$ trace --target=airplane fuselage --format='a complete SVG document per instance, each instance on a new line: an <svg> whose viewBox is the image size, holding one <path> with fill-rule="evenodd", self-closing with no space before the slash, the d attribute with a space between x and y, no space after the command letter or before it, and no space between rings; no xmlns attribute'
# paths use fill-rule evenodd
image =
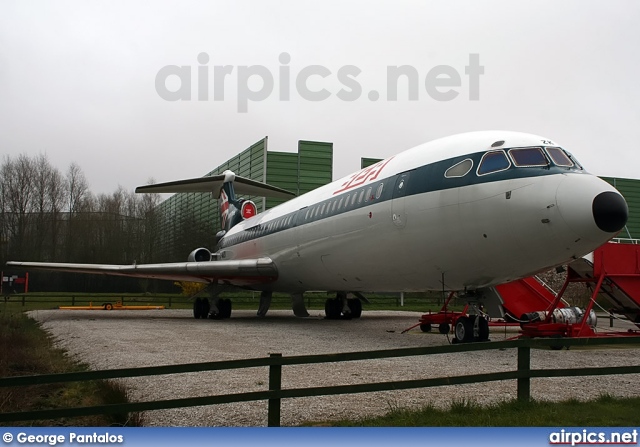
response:
<svg viewBox="0 0 640 447"><path fill-rule="evenodd" d="M220 242L217 255L222 261L269 257L278 268L278 278L274 282L258 285L255 289L294 292L310 290L347 291L418 291L443 289L450 290L475 289L518 279L570 261L591 251L611 238L622 228L600 209L613 207L618 214L626 213L626 205L615 189L602 180L588 173L567 153L546 138L521 133L497 131L463 134L434 141L409 150L264 212L233 227Z"/></svg>

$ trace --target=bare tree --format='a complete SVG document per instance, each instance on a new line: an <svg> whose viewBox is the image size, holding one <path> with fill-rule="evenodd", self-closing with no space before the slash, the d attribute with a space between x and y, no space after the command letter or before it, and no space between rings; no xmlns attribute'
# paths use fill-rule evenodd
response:
<svg viewBox="0 0 640 447"><path fill-rule="evenodd" d="M71 261L75 254L77 255L76 251L78 244L76 245L78 232L83 229L78 221L76 214L87 207L89 198L86 197L88 193L88 184L85 176L78 164L72 163L67 170L66 179L66 190L68 201L67 232L66 243L66 256L68 261Z"/></svg>
<svg viewBox="0 0 640 447"><path fill-rule="evenodd" d="M50 257L45 252L45 241L50 241L48 234L51 230L53 218L57 217L52 215L54 209L54 205L50 191L55 170L50 164L46 155L40 153L33 161L33 185L34 189L33 202L33 206L35 214L35 230L32 236L34 241L36 258L42 260Z"/></svg>
<svg viewBox="0 0 640 447"><path fill-rule="evenodd" d="M61 222L62 212L64 208L66 191L64 177L58 169L53 169L49 180L48 199L50 206L50 230L49 234L50 240L50 260L57 260L57 255L60 250L61 240L60 236L61 228Z"/></svg>
<svg viewBox="0 0 640 447"><path fill-rule="evenodd" d="M23 154L14 159L7 157L0 169L0 175L2 183L3 201L5 212L5 222L8 236L13 246L8 249L23 256L29 255L26 244L29 215L33 208L32 198L35 190L32 181L34 170L34 163L27 155Z"/></svg>
<svg viewBox="0 0 640 447"><path fill-rule="evenodd" d="M120 186L112 193L95 196L89 189L87 179L79 166L73 162L64 175L50 163L45 154L30 158L26 154L14 158L6 156L0 168L0 263L10 259L25 259L43 261L56 261L110 263L154 262L158 241L158 213L156 209L161 198L154 194L137 195ZM132 288L132 280L116 278L103 279L79 275L65 277L63 282L58 276L39 271L33 275L49 287L70 290L97 290L102 286L110 288ZM149 281L139 285L146 291Z"/></svg>
<svg viewBox="0 0 640 447"><path fill-rule="evenodd" d="M79 207L88 191L89 187L85 176L79 165L72 163L69 167L66 175L66 179L68 198L68 209L69 213L73 213L77 212Z"/></svg>

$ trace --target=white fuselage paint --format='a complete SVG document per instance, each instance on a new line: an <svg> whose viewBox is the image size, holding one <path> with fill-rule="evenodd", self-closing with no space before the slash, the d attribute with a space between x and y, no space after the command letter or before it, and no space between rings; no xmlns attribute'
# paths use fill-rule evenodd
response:
<svg viewBox="0 0 640 447"><path fill-rule="evenodd" d="M224 248L219 252L223 259L242 259L269 256L278 267L278 281L256 288L287 292L300 292L308 290L348 291L418 291L443 289L458 290L486 287L525 277L584 255L614 236L599 229L594 222L591 206L595 195L605 191L616 191L608 183L583 171L509 179L444 189L388 200ZM520 133L496 131L470 133L433 141L389 158L375 180L365 180L363 184L377 185L380 181L428 164L460 156L491 150L491 144L499 140L507 141L502 148L549 145L555 145L542 137ZM349 190L335 194L356 177L356 173L296 198L239 224L228 233L227 238L259 223L264 225L277 218L312 206L318 202L348 194ZM474 166L470 175L476 175Z"/></svg>

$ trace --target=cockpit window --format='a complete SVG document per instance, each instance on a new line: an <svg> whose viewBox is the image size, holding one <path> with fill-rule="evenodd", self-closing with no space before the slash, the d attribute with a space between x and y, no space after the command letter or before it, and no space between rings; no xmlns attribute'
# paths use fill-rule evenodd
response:
<svg viewBox="0 0 640 447"><path fill-rule="evenodd" d="M560 148L556 147L547 147L546 150L555 165L565 167L570 167L574 166L574 164L564 151Z"/></svg>
<svg viewBox="0 0 640 447"><path fill-rule="evenodd" d="M473 166L473 161L470 159L466 159L449 168L444 174L446 178L456 178L463 177L469 173Z"/></svg>
<svg viewBox="0 0 640 447"><path fill-rule="evenodd" d="M477 175L484 175L501 171L506 170L512 165L504 152L505 151L492 151L484 154L481 161L477 171Z"/></svg>
<svg viewBox="0 0 640 447"><path fill-rule="evenodd" d="M574 155L569 152L565 150L565 152L570 159L578 169L583 170L585 169L575 157Z"/></svg>
<svg viewBox="0 0 640 447"><path fill-rule="evenodd" d="M509 150L509 153L515 165L519 167L535 167L548 166L549 163L542 150L542 148L536 147L529 148L518 148Z"/></svg>

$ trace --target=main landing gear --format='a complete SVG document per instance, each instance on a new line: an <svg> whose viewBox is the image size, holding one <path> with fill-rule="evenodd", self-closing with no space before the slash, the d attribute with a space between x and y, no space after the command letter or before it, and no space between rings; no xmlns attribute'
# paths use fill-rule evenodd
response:
<svg viewBox="0 0 640 447"><path fill-rule="evenodd" d="M208 298L195 298L193 306L193 310L194 318L199 319L209 318L214 319L225 319L230 318L232 311L232 304L230 299L216 298L212 304Z"/></svg>
<svg viewBox="0 0 640 447"><path fill-rule="evenodd" d="M362 301L358 298L354 298L348 299L346 292L338 292L335 298L327 299L325 303L325 315L326 319L347 319L360 318L362 313Z"/></svg>

